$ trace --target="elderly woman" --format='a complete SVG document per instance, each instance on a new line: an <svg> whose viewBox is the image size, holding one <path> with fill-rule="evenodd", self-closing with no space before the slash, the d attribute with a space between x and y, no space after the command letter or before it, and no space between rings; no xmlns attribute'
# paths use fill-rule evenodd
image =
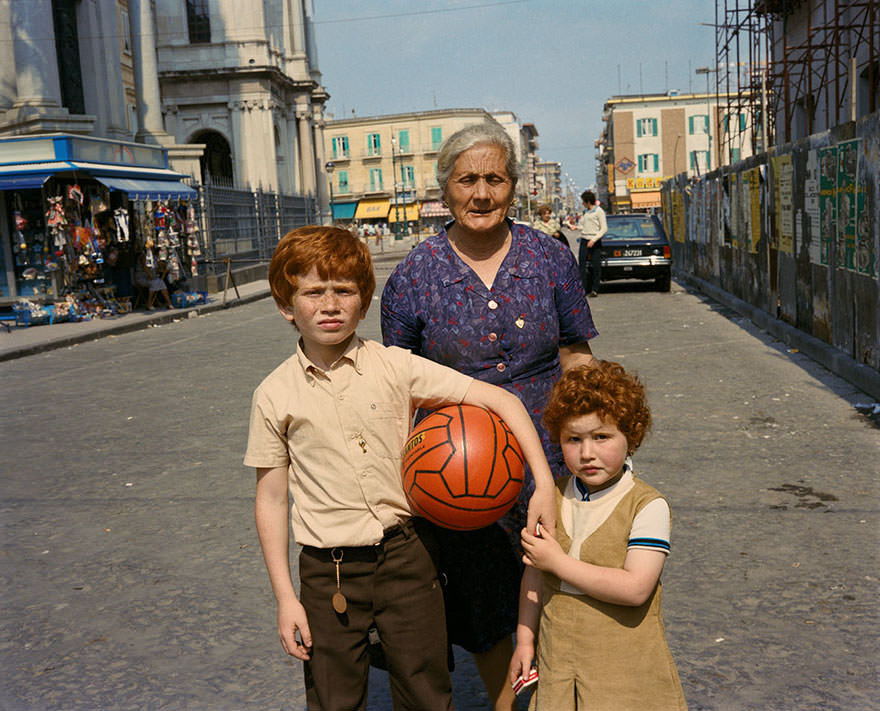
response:
<svg viewBox="0 0 880 711"><path fill-rule="evenodd" d="M555 238L567 246L570 246L567 238L562 231L559 221L552 217L552 207L548 204L540 204L536 209L536 218L532 223L533 228L550 236Z"/></svg>
<svg viewBox="0 0 880 711"><path fill-rule="evenodd" d="M540 433L551 469L559 477L566 470L559 447L551 443L541 421L545 400L563 368L593 361L588 339L597 336L572 251L550 237L507 218L519 172L514 147L506 132L493 121L465 127L446 139L438 155L437 174L445 202L454 219L443 231L419 244L395 269L382 294L381 317L384 343L397 345L475 377L506 388L521 398ZM520 500L499 524L465 533L436 528L438 566L446 578L447 622L451 642L473 652L480 674L497 710L515 708L515 699L506 677L512 650L511 635L516 629L521 560L518 535L525 524L532 528L539 518L550 525L555 517L553 482L535 482L527 472Z"/></svg>

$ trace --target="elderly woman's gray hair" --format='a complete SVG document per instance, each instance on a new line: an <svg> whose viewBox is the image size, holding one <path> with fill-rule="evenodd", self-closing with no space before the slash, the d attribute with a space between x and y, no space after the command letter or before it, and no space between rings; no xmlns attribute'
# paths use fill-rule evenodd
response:
<svg viewBox="0 0 880 711"><path fill-rule="evenodd" d="M485 121L481 123L469 125L455 132L444 141L439 151L437 163L437 177L441 190L441 194L445 194L448 181L452 173L456 161L463 152L477 145L486 144L498 146L504 150L506 158L505 162L508 175L515 186L519 176L519 168L514 145L509 135L500 125L493 121Z"/></svg>

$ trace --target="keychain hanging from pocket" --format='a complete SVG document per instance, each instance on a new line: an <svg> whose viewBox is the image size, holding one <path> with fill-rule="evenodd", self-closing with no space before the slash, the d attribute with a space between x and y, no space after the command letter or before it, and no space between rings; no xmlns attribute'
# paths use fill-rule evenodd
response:
<svg viewBox="0 0 880 711"><path fill-rule="evenodd" d="M345 613L347 606L347 601L341 590L340 567L343 557L344 551L338 548L331 549L331 557L336 567L335 571L336 575L337 591L331 596L331 603L335 611L339 614Z"/></svg>

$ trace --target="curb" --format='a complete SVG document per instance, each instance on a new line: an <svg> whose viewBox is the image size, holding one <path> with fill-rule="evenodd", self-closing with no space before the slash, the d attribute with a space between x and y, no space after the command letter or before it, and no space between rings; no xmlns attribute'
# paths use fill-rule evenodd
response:
<svg viewBox="0 0 880 711"><path fill-rule="evenodd" d="M842 351L819 339L802 331L708 282L692 275L675 270L673 275L681 283L689 285L714 300L728 307L751 320L754 324L788 346L796 348L805 355L867 394L880 401L880 374L869 366L859 363Z"/></svg>
<svg viewBox="0 0 880 711"><path fill-rule="evenodd" d="M187 318L189 313L196 312L199 316L226 309L247 304L271 297L270 291L268 287L238 298L227 299L226 304L222 303L222 291L211 295L212 301L207 304L160 312L150 316L126 322L124 315L118 323L105 323L99 328L62 336L49 337L44 341L11 348L5 351L0 350L0 362L8 361L53 350L64 348L114 335L118 335L146 329L154 325L161 325ZM410 251L407 249L376 253L372 255L374 264L397 263ZM43 328L46 326L33 326L33 328Z"/></svg>
<svg viewBox="0 0 880 711"><path fill-rule="evenodd" d="M144 318L126 323L124 320L117 324L109 325L96 330L52 338L43 342L29 344L0 353L0 362L12 360L99 339L113 335L118 335L146 329L154 325L162 325L187 318L189 313L196 312L199 316L221 310L247 304L270 296L270 290L266 289L243 297L229 300L224 305L218 297L216 302L158 313L148 318ZM43 326L33 326L33 328L40 328Z"/></svg>

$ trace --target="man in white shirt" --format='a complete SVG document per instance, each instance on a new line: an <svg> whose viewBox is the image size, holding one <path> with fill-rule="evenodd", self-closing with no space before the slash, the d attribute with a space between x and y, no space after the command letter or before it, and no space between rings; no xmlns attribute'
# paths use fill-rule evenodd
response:
<svg viewBox="0 0 880 711"><path fill-rule="evenodd" d="M585 291L592 297L597 297L601 275L601 239L608 229L604 210L597 203L596 194L588 190L582 193L581 198L586 210L580 220L581 237L578 258L578 262Z"/></svg>

